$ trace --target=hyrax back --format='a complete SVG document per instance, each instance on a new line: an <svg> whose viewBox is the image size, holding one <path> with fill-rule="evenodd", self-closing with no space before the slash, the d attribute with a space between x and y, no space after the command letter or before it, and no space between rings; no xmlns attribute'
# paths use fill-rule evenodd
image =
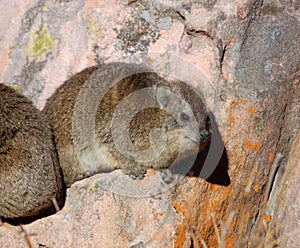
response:
<svg viewBox="0 0 300 248"><path fill-rule="evenodd" d="M47 116L54 130L60 163L62 167L66 184L69 186L75 181L99 172L106 172L121 168L125 173L138 177L144 174L146 168L167 168L176 160L179 155L185 156L199 148L199 142L204 143L207 139L209 134L206 128L207 113L204 105L200 98L187 85L180 81L169 82L148 69L130 64L117 63L99 67L89 68L73 76L60 87L48 101L43 111Z"/></svg>
<svg viewBox="0 0 300 248"><path fill-rule="evenodd" d="M39 214L52 207L52 199L56 196L59 203L61 201L60 197L62 192L62 182L61 174L54 142L54 138L49 125L45 117L33 105L27 98L19 94L6 85L0 84L0 217L8 218L27 217L31 217Z"/></svg>

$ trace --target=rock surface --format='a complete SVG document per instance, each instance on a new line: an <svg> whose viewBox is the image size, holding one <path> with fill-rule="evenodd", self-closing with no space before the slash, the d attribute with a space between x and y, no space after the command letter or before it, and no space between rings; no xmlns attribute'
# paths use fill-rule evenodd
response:
<svg viewBox="0 0 300 248"><path fill-rule="evenodd" d="M266 231L272 235L276 235L278 238L277 243L282 246L291 247L296 247L299 245L300 235L300 220L299 222L300 211L299 207L300 203L300 192L297 186L300 177L299 172L300 174L300 131L299 129L297 135L293 143L287 164L282 170L284 170L281 182L279 185L277 193L277 203L274 210L274 219L270 226L269 230Z"/></svg>
<svg viewBox="0 0 300 248"><path fill-rule="evenodd" d="M221 186L228 184L226 164L206 181L196 176L186 178L179 183L163 187L160 182L148 185L158 172L149 171L149 180L138 181L124 192L120 184L123 178L120 171L95 176L76 183L68 190L65 207L56 214L23 226L27 234L24 239L19 227L11 227L6 224L0 227L0 247L27 247L28 239L33 247L201 247L204 243L209 247L254 247L276 241L283 248L288 241L289 247L297 247L300 242L300 235L287 235L300 224L294 223L283 229L276 229L283 216L296 216L296 209L300 209L299 200L288 212L285 207L300 190L296 180L288 180L292 172L285 174L282 184L277 180L281 192L292 189L294 193L280 194L288 199L273 204L264 202L265 189L268 181L274 179L269 176L276 154L284 154L280 167L284 167L287 162L291 145L299 129L300 73L300 18L298 1L242 0L229 1L94 1L90 0L62 1L16 1L1 0L0 19L0 82L13 86L33 101L39 109L43 108L46 100L69 76L91 65L113 61L144 62L167 75L171 75L191 83L201 92L209 109L214 114L226 151L221 160L228 160L229 186ZM211 147L213 158L219 159L222 154L220 143L213 139ZM156 194L134 197L127 193L148 192L153 189ZM265 223L269 230L277 230L273 235L266 235L266 230L261 223ZM294 186L283 189L287 181ZM292 174L299 174L299 165ZM295 156L294 161L299 164L299 156ZM267 207L270 215L264 214ZM271 196L276 188L274 184Z"/></svg>

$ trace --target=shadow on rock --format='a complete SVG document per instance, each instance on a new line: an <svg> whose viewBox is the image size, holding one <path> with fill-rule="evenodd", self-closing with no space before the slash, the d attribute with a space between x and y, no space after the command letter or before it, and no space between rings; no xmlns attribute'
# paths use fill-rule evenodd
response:
<svg viewBox="0 0 300 248"><path fill-rule="evenodd" d="M198 177L202 178L211 183L226 186L230 185L230 178L228 172L228 162L227 153L224 145L213 114L209 113L210 118L212 133L211 137L206 146L202 151L197 154L196 159L193 157L186 158L178 163L172 168L172 172L176 174L180 174L185 175L192 177ZM193 164L189 171L187 171L186 166L188 164Z"/></svg>

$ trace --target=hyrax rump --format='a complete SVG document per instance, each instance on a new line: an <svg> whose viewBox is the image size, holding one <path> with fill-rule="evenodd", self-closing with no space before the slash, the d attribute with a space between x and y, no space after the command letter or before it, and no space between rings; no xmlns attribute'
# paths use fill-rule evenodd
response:
<svg viewBox="0 0 300 248"><path fill-rule="evenodd" d="M59 166L57 154L54 143L54 138L47 120L38 109L34 107L31 101L8 86L0 83L0 217L11 219L16 218L31 217L46 211L53 206L52 200L55 196L59 203L61 200L62 184L61 171Z"/></svg>
<svg viewBox="0 0 300 248"><path fill-rule="evenodd" d="M204 144L210 135L207 129L207 120L208 116L204 104L195 92L191 88L181 81L167 81L145 67L132 64L116 63L88 68L73 76L60 87L56 91L48 100L43 111L48 118L54 130L59 159L63 172L66 185L70 186L73 182L100 172L107 172L117 169L122 169L124 173L134 177L143 177L146 168L167 168L180 156L187 156L189 152L194 152L199 149L199 143Z"/></svg>

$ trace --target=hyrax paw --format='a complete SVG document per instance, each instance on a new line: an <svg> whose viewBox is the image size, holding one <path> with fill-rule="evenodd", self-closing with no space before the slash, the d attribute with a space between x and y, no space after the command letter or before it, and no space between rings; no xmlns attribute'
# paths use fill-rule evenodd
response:
<svg viewBox="0 0 300 248"><path fill-rule="evenodd" d="M160 174L161 174L161 177L163 181L167 184L170 184L173 180L173 175L171 171L172 170L167 169L163 169L165 170L162 170Z"/></svg>
<svg viewBox="0 0 300 248"><path fill-rule="evenodd" d="M134 165L136 166L127 167L123 168L122 171L125 175L127 175L131 178L135 180L138 179L140 180L143 179L146 172L146 168L144 166L140 165Z"/></svg>

